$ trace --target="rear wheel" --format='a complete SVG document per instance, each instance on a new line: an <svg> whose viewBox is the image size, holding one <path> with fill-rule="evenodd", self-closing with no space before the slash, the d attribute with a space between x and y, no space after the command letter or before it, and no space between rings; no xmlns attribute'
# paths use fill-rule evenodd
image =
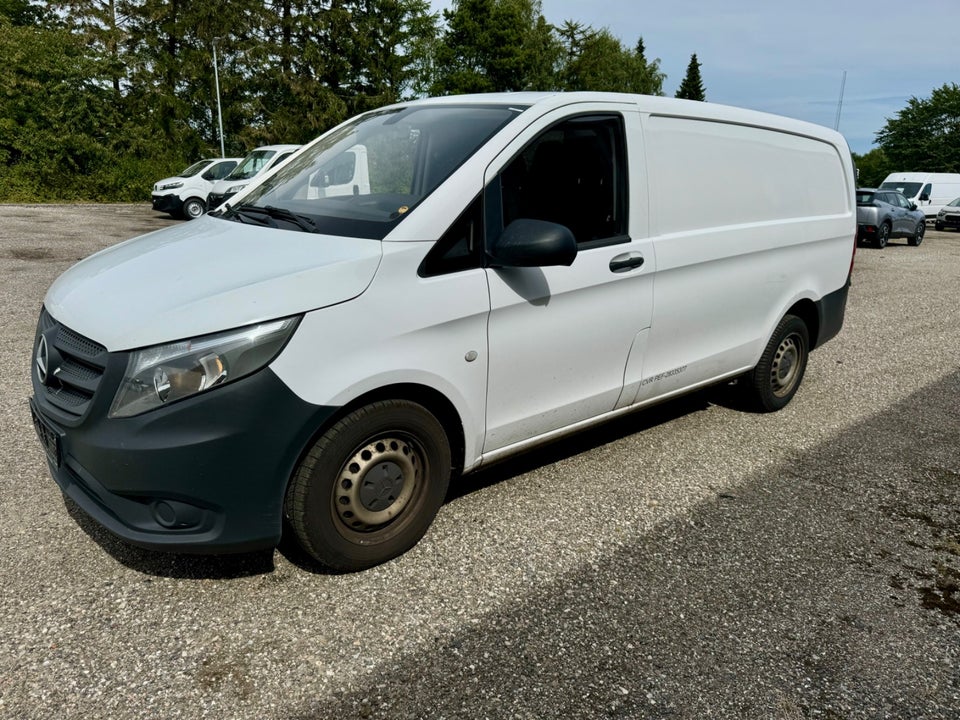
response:
<svg viewBox="0 0 960 720"><path fill-rule="evenodd" d="M912 246L919 246L923 240L925 232L926 221L921 219L913 235L908 238L908 244Z"/></svg>
<svg viewBox="0 0 960 720"><path fill-rule="evenodd" d="M190 198L183 203L183 215L187 220L195 219L203 215L206 209L205 204L200 198Z"/></svg>
<svg viewBox="0 0 960 720"><path fill-rule="evenodd" d="M876 243L878 248L882 249L885 248L888 242L890 233L890 224L884 223L880 225L877 231Z"/></svg>
<svg viewBox="0 0 960 720"><path fill-rule="evenodd" d="M325 432L315 443L297 469L286 494L285 511L299 543L320 564L335 571L354 571L380 564L409 550L423 537L445 498L451 472L451 454L448 439L439 421L424 407L406 400L393 400L374 403L348 414Z"/></svg>
<svg viewBox="0 0 960 720"><path fill-rule="evenodd" d="M777 326L758 364L749 375L746 385L750 400L755 408L764 412L776 411L786 406L797 392L805 371L809 349L809 334L806 324L798 316L786 315Z"/></svg>

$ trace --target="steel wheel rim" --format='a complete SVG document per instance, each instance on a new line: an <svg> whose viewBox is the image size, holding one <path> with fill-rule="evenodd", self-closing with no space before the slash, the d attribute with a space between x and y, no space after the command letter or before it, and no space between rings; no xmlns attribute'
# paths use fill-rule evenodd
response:
<svg viewBox="0 0 960 720"><path fill-rule="evenodd" d="M779 398L789 394L798 381L803 355L802 339L796 334L791 334L784 338L779 345L774 355L771 367L770 377L773 394Z"/></svg>
<svg viewBox="0 0 960 720"><path fill-rule="evenodd" d="M410 506L418 490L422 487L425 468L425 454L419 443L398 433L372 440L357 449L341 468L335 484L332 500L335 515L347 530L362 533L374 532L392 523Z"/></svg>
<svg viewBox="0 0 960 720"><path fill-rule="evenodd" d="M186 214L191 218L198 218L203 214L203 210L199 202L189 202L186 207Z"/></svg>

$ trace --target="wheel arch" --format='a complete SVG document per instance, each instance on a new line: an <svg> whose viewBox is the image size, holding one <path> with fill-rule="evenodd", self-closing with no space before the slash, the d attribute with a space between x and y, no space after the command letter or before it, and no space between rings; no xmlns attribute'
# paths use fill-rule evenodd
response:
<svg viewBox="0 0 960 720"><path fill-rule="evenodd" d="M809 350L817 347L819 341L820 327L820 314L818 310L817 305L812 299L804 298L796 302L786 311L785 315L794 315L798 317L805 323L808 332Z"/></svg>
<svg viewBox="0 0 960 720"><path fill-rule="evenodd" d="M446 432L451 452L451 465L456 474L463 470L465 459L465 444L463 422L453 403L441 392L428 386L415 383L397 383L376 388L356 397L325 419L311 434L293 467L292 477L302 460L324 432L342 418L360 408L379 401L390 400L406 400L421 405L436 417Z"/></svg>

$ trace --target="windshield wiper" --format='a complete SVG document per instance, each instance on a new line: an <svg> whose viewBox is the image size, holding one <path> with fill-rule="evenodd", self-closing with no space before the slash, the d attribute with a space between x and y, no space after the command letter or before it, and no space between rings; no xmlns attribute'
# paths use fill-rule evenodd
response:
<svg viewBox="0 0 960 720"><path fill-rule="evenodd" d="M265 206L245 205L233 209L236 214L244 213L248 218L250 213L254 213L268 216L270 218L281 220L291 223L306 231L315 233L319 232L314 221L307 216L295 213L287 209L269 205ZM269 224L266 219L250 218L262 224ZM275 222L272 226L276 227Z"/></svg>
<svg viewBox="0 0 960 720"><path fill-rule="evenodd" d="M230 209L233 213L233 218L242 223L253 223L264 226L277 228L277 224L268 217L263 217L263 212L261 208L250 207L245 206ZM257 211L256 213L250 211Z"/></svg>

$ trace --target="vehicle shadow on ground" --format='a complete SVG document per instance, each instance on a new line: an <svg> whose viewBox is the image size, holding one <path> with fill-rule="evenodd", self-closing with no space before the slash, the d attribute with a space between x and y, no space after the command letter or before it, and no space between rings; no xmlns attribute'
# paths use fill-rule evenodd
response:
<svg viewBox="0 0 960 720"><path fill-rule="evenodd" d="M437 626L433 639L327 697L292 705L283 716L290 720L457 717L516 717L558 718L956 717L960 715L960 523L960 372L956 372L779 465L758 470L752 477L651 530L618 540L604 556L541 585L535 569L529 569L530 586L516 597L504 598L476 624ZM537 462L550 462L690 410L680 404L594 431L572 447L554 448L490 471L476 486L499 481ZM525 559L518 556L509 571L523 571Z"/></svg>
<svg viewBox="0 0 960 720"><path fill-rule="evenodd" d="M237 554L215 555L186 555L147 550L128 544L111 533L93 520L68 496L62 495L68 513L75 521L82 531L118 562L131 569L148 575L178 579L233 579L269 573L274 570L274 550Z"/></svg>

